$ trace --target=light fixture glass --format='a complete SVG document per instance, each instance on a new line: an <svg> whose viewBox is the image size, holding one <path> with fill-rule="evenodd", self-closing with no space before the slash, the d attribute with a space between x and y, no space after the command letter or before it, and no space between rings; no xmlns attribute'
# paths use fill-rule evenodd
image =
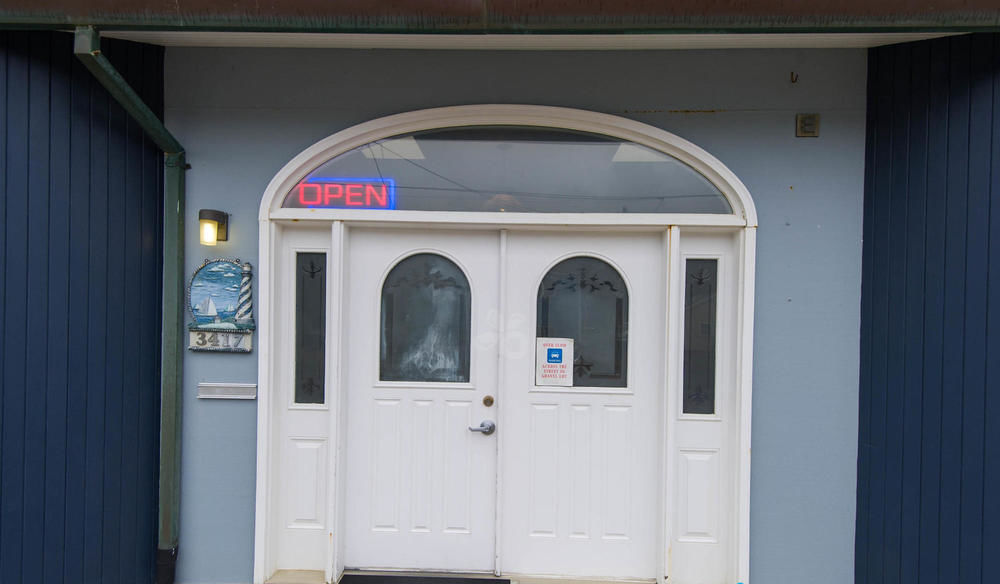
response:
<svg viewBox="0 0 1000 584"><path fill-rule="evenodd" d="M202 219L199 221L200 225L200 242L204 245L215 246L217 243L217 232L218 224L216 221L207 219Z"/></svg>
<svg viewBox="0 0 1000 584"><path fill-rule="evenodd" d="M218 241L228 241L228 215L220 211L208 209L203 209L199 211L199 226L200 244L208 246L215 246Z"/></svg>

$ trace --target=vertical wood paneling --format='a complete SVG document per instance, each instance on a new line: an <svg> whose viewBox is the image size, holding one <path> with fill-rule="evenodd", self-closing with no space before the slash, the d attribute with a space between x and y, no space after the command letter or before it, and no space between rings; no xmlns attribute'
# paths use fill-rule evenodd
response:
<svg viewBox="0 0 1000 584"><path fill-rule="evenodd" d="M102 520L103 532L102 563L106 581L122 582L120 571L120 547L114 544L121 541L122 500L122 459L123 423L122 419L124 360L125 283L130 270L123 270L127 228L124 223L126 158L125 143L128 130L128 115L109 98L106 113L107 132L106 175L107 197L104 217L107 225L105 241L106 280L104 286L103 301L107 325L103 367L105 378L103 446L104 450ZM118 61L122 74L128 73L127 55Z"/></svg>
<svg viewBox="0 0 1000 584"><path fill-rule="evenodd" d="M68 277L73 286L72 294L68 294L68 316L67 327L75 341L68 355L69 382L67 411L74 414L67 417L67 459L66 476L67 484L74 486L67 491L66 508L66 524L70 526L83 526L85 521L85 481L88 467L86 441L88 364L88 350L79 343L87 335L89 318L89 250L86 244L90 237L90 199L89 195L90 175L90 87L87 81L88 72L82 68L71 67L71 92L69 140L70 148L69 173L72 178L69 194L70 227L68 236L70 243L70 260L67 266ZM65 573L67 580L84 581L84 543L86 539L83 528L65 530Z"/></svg>
<svg viewBox="0 0 1000 584"><path fill-rule="evenodd" d="M28 77L28 200L26 234L28 248L26 282L27 291L25 343L27 352L25 365L27 390L25 400L24 474L33 484L24 491L22 534L22 578L29 582L41 582L43 538L44 492L40 488L44 483L46 402L44 390L48 375L45 335L48 316L44 293L48 288L49 207L48 203L49 131L49 91L50 47L47 37L34 35L29 38L30 59ZM46 217L45 221L31 221L36 218Z"/></svg>
<svg viewBox="0 0 1000 584"><path fill-rule="evenodd" d="M929 84L926 70L917 65L928 61L928 45L905 45L912 49L911 60L912 65L907 71L909 97L907 155L909 161L904 200L908 200L905 229L905 266L904 341L900 343L903 351L903 415L901 485L900 557L915 557L919 554L920 536L920 481L911 478L920 474L922 393L920 389L923 357L922 346L923 333L924 277L925 254L924 235L927 224L926 205L927 191L926 187L927 139L927 110ZM900 565L899 575L902 582L912 582L917 579L918 567L913 561Z"/></svg>
<svg viewBox="0 0 1000 584"><path fill-rule="evenodd" d="M5 264L4 308L3 399L3 455L0 461L0 573L15 583L22 579L22 532L24 496L25 391L12 389L26 387L26 310L27 240L24 230L27 220L28 127L27 116L29 99L28 66L30 61L27 35L18 35L8 41L6 86L7 112L17 112L18 116L6 114L5 191L5 236L2 247Z"/></svg>
<svg viewBox="0 0 1000 584"><path fill-rule="evenodd" d="M991 125L977 124L976 120L992 119L993 113L993 74L991 67L994 36L971 37L970 106L970 119L966 235L966 284L964 304L964 360L960 487L961 509L960 525L959 582L981 582L984 576L981 567L984 550L982 545L983 477L985 444L983 411L985 391L987 290L988 272L990 170ZM1000 123L999 111L994 123Z"/></svg>
<svg viewBox="0 0 1000 584"><path fill-rule="evenodd" d="M1000 147L994 147L990 154L991 172L990 188L989 249L987 313L986 326L987 334L986 353L986 394L984 400L984 461L1000 461L1000 392L995 388L1000 387L1000 308L1000 261L1000 238L992 235L1000 232L1000 171ZM989 463L984 466L983 484L986 488L983 509L983 550L1000 550L1000 497L988 494L1000 484L1000 464ZM984 574L1000 574L1000 554L990 552L984 554L982 569ZM993 77L993 113L1000 113L1000 74ZM1000 70L1000 40L994 38L994 48L990 66L993 71ZM991 144L1000 146L1000 124L993 124L991 128Z"/></svg>
<svg viewBox="0 0 1000 584"><path fill-rule="evenodd" d="M152 582L154 575L158 420L162 186L161 155L73 56L70 33L0 32L0 236L0 582ZM155 111L162 108L162 49L130 43L106 41L103 49Z"/></svg>
<svg viewBox="0 0 1000 584"><path fill-rule="evenodd" d="M948 120L946 115L949 99L948 82L948 60L951 46L946 43L932 44L928 63L929 79L927 189L926 205L928 221L925 236L925 284L923 370L923 392L921 469L920 552L918 565L920 574L937 574L939 570L941 457L942 432L941 415L944 396L941 369L943 345L944 285L945 200L944 193L946 178L943 162L947 155Z"/></svg>
<svg viewBox="0 0 1000 584"><path fill-rule="evenodd" d="M945 228L944 303L942 369L944 398L942 404L941 506L941 536L938 549L940 577L946 582L950 575L957 575L959 568L961 502L960 498L962 389L964 342L965 254L969 149L968 142L970 127L969 62L970 58L968 36L953 41L949 62L949 95L946 176L944 224Z"/></svg>
<svg viewBox="0 0 1000 584"><path fill-rule="evenodd" d="M86 444L85 509L84 526L86 551L84 555L84 581L96 581L103 576L104 521L103 506L105 451L104 447L107 383L105 356L107 351L107 289L108 279L107 252L108 226L107 220L108 204L108 116L109 98L95 83L90 85L91 110L90 155L89 221L91 228L88 242L88 283L87 370Z"/></svg>
<svg viewBox="0 0 1000 584"><path fill-rule="evenodd" d="M885 428L899 428L902 423L903 407L903 336L887 332L903 330L906 283L905 261L897 261L905 252L907 242L905 228L907 218L906 205L909 165L908 151L909 139L909 113L907 108L896 108L890 98L889 105L890 167L887 172L889 184L888 203L881 221L889 227L885 243L884 270L886 276L884 305L887 310L883 349L885 357ZM881 545L883 581L889 584L900 584L900 573L898 561L902 540L901 525L903 513L900 497L886 497L883 501L885 512ZM902 433L885 431L884 435L885 477L884 487L886 492L898 492L902 485ZM888 56L893 62L891 82L893 96L905 94L910 81L910 46L905 44L894 47Z"/></svg>
<svg viewBox="0 0 1000 584"><path fill-rule="evenodd" d="M869 61L869 105L866 174L859 434L856 582L866 584L910 582L984 583L996 570L1000 458L998 454L1000 330L1000 273L1000 43L997 35L973 35L871 50Z"/></svg>
<svg viewBox="0 0 1000 584"><path fill-rule="evenodd" d="M70 91L70 66L72 57L55 50L50 56L52 72L50 80L50 106L49 217L50 242L48 262L47 329L48 344L46 351L49 361L46 389L45 466L45 501L60 501L66 498L67 408L69 333L67 329L69 285L67 268L69 264L69 188L71 181L69 171ZM44 546L46 561L43 566L43 582L48 583L62 583L65 566L64 531L66 507L46 504L44 512Z"/></svg>
<svg viewBox="0 0 1000 584"><path fill-rule="evenodd" d="M881 540L885 525L885 465L873 463L884 460L885 439L887 358L884 348L888 342L888 278L873 278L871 282L871 337L868 374L870 386L882 388L882 391L869 393L869 426L870 456L873 462L868 478L870 491L869 511L872 524L880 535L876 538L869 538L867 551L869 577L882 577L884 550ZM873 163L876 169L872 177L873 185L887 196L874 199L871 207L873 228L868 241L873 243L870 257L866 258L871 264L873 274L885 274L888 269L888 233L882 226L888 223L890 212L891 179L892 162L891 155L892 85L875 88L875 123L878 138L874 144ZM876 55L879 74L891 82L893 70L892 53L887 51Z"/></svg>
<svg viewBox="0 0 1000 584"><path fill-rule="evenodd" d="M6 253L0 253L0 387L6 387L7 376L5 343L6 331L6 277ZM0 112L6 112L8 107L8 62L6 50L0 56ZM5 548L4 543L7 532L6 522L3 517L7 510L0 496L0 575L9 560L3 552ZM6 225L6 197L1 197L0 202L0 246L6 249L7 232ZM6 401L4 392L0 391L0 454L4 453L2 446L4 440L7 435L5 431L5 409ZM6 165L8 161L8 142L7 122L0 132L0 164ZM0 495L3 494L6 484L3 471L7 468L3 462L4 458L0 458ZM7 172L0 172L0 192L7 193Z"/></svg>

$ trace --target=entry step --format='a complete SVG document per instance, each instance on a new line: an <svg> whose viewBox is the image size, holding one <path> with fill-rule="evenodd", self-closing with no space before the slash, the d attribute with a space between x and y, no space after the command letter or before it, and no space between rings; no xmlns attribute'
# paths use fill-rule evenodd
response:
<svg viewBox="0 0 1000 584"><path fill-rule="evenodd" d="M370 574L344 574L339 584L510 584L510 580L497 578L487 575L454 576L453 575L420 573L374 573ZM280 570L266 580L266 584L326 584L323 571L303 570Z"/></svg>
<svg viewBox="0 0 1000 584"><path fill-rule="evenodd" d="M459 576L442 574L412 573L391 574L381 573L377 574L345 574L339 584L510 584L510 580L497 578L488 575L478 576L473 575L467 576Z"/></svg>
<svg viewBox="0 0 1000 584"><path fill-rule="evenodd" d="M266 584L326 584L323 571L305 570L280 570L266 580Z"/></svg>

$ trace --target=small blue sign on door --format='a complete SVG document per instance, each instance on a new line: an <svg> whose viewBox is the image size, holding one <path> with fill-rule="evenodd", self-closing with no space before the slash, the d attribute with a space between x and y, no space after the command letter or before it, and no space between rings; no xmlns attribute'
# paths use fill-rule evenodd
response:
<svg viewBox="0 0 1000 584"><path fill-rule="evenodd" d="M547 363L563 363L563 348L547 348Z"/></svg>

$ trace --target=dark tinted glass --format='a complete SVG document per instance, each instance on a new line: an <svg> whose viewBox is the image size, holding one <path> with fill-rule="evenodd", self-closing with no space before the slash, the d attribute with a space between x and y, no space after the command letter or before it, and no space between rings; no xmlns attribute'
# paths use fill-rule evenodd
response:
<svg viewBox="0 0 1000 584"><path fill-rule="evenodd" d="M325 361L326 253L296 253L296 300L295 309L296 329L295 342L295 403L315 404L325 403Z"/></svg>
<svg viewBox="0 0 1000 584"><path fill-rule="evenodd" d="M713 259L691 259L686 261L683 384L683 412L687 414L713 414L715 410L716 315L718 261Z"/></svg>
<svg viewBox="0 0 1000 584"><path fill-rule="evenodd" d="M469 382L469 376L471 315L470 310L471 294L468 281L460 269L450 260L435 254L417 254L400 261L388 275L382 289L381 308L380 378L385 381L452 382Z"/></svg>
<svg viewBox="0 0 1000 584"><path fill-rule="evenodd" d="M601 260L589 257L576 257L560 262L547 273L539 287L537 301L537 337L573 338L574 342L574 386L625 387L627 383L628 293L622 277L613 267Z"/></svg>
<svg viewBox="0 0 1000 584"><path fill-rule="evenodd" d="M326 162L310 174L285 197L282 207L389 208L408 210L465 211L624 213L732 213L731 207L719 190L702 175L676 158L629 141L603 135L550 128L505 126L477 126L426 131L384 139L353 149Z"/></svg>

